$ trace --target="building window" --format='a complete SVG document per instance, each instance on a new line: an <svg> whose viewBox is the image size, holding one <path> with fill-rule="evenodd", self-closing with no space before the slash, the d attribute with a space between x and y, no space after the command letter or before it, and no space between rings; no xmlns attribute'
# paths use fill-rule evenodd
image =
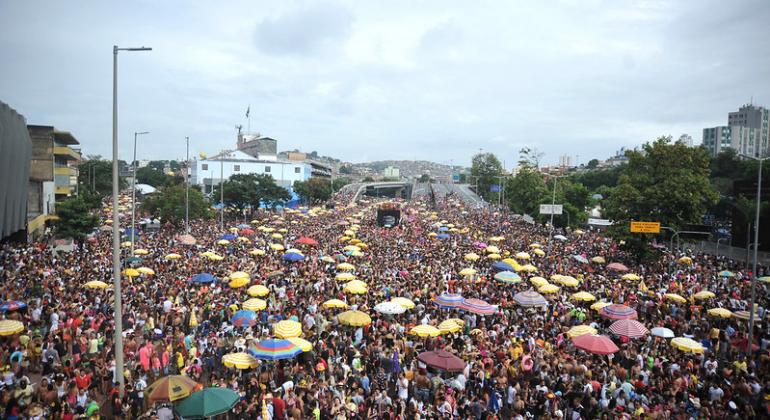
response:
<svg viewBox="0 0 770 420"><path fill-rule="evenodd" d="M294 170L294 172L298 174L301 173L301 168L299 167L295 167Z"/></svg>
<svg viewBox="0 0 770 420"><path fill-rule="evenodd" d="M208 170L208 164L202 164L202 170L204 171Z"/></svg>
<svg viewBox="0 0 770 420"><path fill-rule="evenodd" d="M266 166L265 169L265 173L269 173L271 172L271 168L270 166Z"/></svg>
<svg viewBox="0 0 770 420"><path fill-rule="evenodd" d="M234 172L239 172L240 170L240 165L234 165Z"/></svg>

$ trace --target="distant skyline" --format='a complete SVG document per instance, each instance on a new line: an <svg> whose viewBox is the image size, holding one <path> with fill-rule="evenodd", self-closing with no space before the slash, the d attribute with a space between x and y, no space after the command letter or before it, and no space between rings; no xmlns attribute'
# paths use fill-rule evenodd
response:
<svg viewBox="0 0 770 420"><path fill-rule="evenodd" d="M70 131L80 140L84 154L111 155L112 45L153 47L152 53L120 53L119 83L121 159L130 160L134 131L151 131L140 139L137 159L184 159L186 135L190 137L190 156L235 147L236 125L249 126L245 113L250 106L251 129L278 140L278 150L300 149L354 162L378 160L423 160L469 166L472 155L480 150L495 153L510 168L516 164L519 149L527 145L545 153L543 165L558 164L560 155L571 155L574 164L608 157L623 147L632 148L663 135L689 134L700 145L703 128L726 124L727 114L750 102L770 107L770 1L620 0L493 1L477 3L458 1L230 1L213 3L202 1L61 2L0 0L0 51L0 99L25 116L30 124L44 124Z"/></svg>

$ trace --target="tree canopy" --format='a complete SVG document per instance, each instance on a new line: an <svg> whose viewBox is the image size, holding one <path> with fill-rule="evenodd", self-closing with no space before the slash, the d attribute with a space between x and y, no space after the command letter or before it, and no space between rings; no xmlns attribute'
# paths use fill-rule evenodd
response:
<svg viewBox="0 0 770 420"><path fill-rule="evenodd" d="M93 157L95 158L81 162L78 166L78 182L81 189L91 189L96 191L99 195L103 196L112 194L112 162L107 160L100 159L98 155ZM119 189L123 190L128 186L125 178L119 177Z"/></svg>
<svg viewBox="0 0 770 420"><path fill-rule="evenodd" d="M160 217L163 222L169 222L175 225L181 224L185 219L185 199L186 189L184 184L177 184L175 185L167 185L159 189L157 193L149 195L144 199L141 207L142 211L150 214L155 217ZM189 216L190 220L206 219L211 217L212 213L210 206L200 190L194 186L189 189Z"/></svg>
<svg viewBox="0 0 770 420"><path fill-rule="evenodd" d="M136 172L136 184L147 184L157 188L159 188L165 184L169 178L169 176L161 171L156 170L148 166L144 167L138 168Z"/></svg>
<svg viewBox="0 0 770 420"><path fill-rule="evenodd" d="M54 231L56 236L62 238L71 238L76 241L81 241L97 227L99 221L99 217L90 212L90 205L83 197L75 196L56 203L56 215L60 218L54 223L55 228Z"/></svg>
<svg viewBox="0 0 770 420"><path fill-rule="evenodd" d="M472 178L471 183L477 186L476 193L483 197L487 201L492 202L496 202L498 192L494 192L490 191L493 184L500 184L499 178L502 174L502 165L498 158L493 153L479 153L474 156L472 160L471 172Z"/></svg>
<svg viewBox="0 0 770 420"><path fill-rule="evenodd" d="M291 196L286 189L275 184L273 177L268 174L238 174L232 176L223 183L224 202L226 206L242 210L248 207L255 209L260 207L261 203L269 207L275 207L282 204L291 199ZM216 184L211 195L214 202L219 203L221 195L220 186Z"/></svg>
<svg viewBox="0 0 770 420"><path fill-rule="evenodd" d="M316 178L312 178L306 181L296 181L293 185L294 192L307 204L315 204L325 202L331 197L332 191L330 182L324 179Z"/></svg>

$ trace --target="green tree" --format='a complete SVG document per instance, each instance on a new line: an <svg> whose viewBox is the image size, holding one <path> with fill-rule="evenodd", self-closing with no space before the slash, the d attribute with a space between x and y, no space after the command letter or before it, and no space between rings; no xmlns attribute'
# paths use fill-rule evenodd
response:
<svg viewBox="0 0 770 420"><path fill-rule="evenodd" d="M81 189L90 188L96 191L99 195L103 196L112 194L112 162L107 160L102 160L95 156L96 159L86 160L78 165L79 174L78 175L78 182ZM121 177L119 179L119 187L121 191L127 187L127 183L125 179Z"/></svg>
<svg viewBox="0 0 770 420"><path fill-rule="evenodd" d="M598 159L592 159L588 161L586 167L590 169L596 169L599 163Z"/></svg>
<svg viewBox="0 0 770 420"><path fill-rule="evenodd" d="M258 208L263 204L270 207L281 205L292 197L286 189L275 184L275 181L271 175L267 174L238 174L232 176L226 181L223 184L224 197L225 205L242 210L248 207L254 208ZM212 193L212 197L217 204L221 196L219 185L216 185Z"/></svg>
<svg viewBox="0 0 770 420"><path fill-rule="evenodd" d="M185 199L186 189L184 184L177 185L168 185L161 188L157 193L147 196L141 206L142 211L160 218L164 223L169 222L177 226L184 222L185 218ZM200 190L196 187L189 188L189 220L207 219L211 217L212 213L210 206Z"/></svg>
<svg viewBox="0 0 770 420"><path fill-rule="evenodd" d="M541 160L545 153L539 152L537 148L523 147L519 152L519 161L518 163L520 168L526 168L535 169L539 168Z"/></svg>
<svg viewBox="0 0 770 420"><path fill-rule="evenodd" d="M462 173L460 174L459 175L459 183L463 184L467 183L467 174L463 173Z"/></svg>
<svg viewBox="0 0 770 420"><path fill-rule="evenodd" d="M362 182L366 183L369 182L374 182L374 179L370 176L366 176L366 177L362 179Z"/></svg>
<svg viewBox="0 0 770 420"><path fill-rule="evenodd" d="M333 182L334 190L334 191L338 191L346 185L351 184L352 182L351 178L345 177L341 177L339 178L335 178Z"/></svg>
<svg viewBox="0 0 770 420"><path fill-rule="evenodd" d="M82 241L86 236L92 232L98 224L100 218L90 212L89 204L83 197L77 196L56 203L56 215L60 218L55 223L55 236L62 238L71 238L76 241Z"/></svg>
<svg viewBox="0 0 770 420"><path fill-rule="evenodd" d="M344 165L339 167L339 173L349 175L353 173L353 169L351 166L347 165Z"/></svg>
<svg viewBox="0 0 770 420"><path fill-rule="evenodd" d="M498 158L493 153L480 153L473 156L471 169L472 181L478 187L476 192L486 200L490 202L496 202L497 198L498 192L491 192L490 189L493 184L499 184L499 178L502 174L502 165Z"/></svg>
<svg viewBox="0 0 770 420"><path fill-rule="evenodd" d="M158 188L164 185L167 181L169 176L160 171L158 171L148 166L144 167L138 168L136 173L137 183L146 184L150 185L154 187Z"/></svg>
<svg viewBox="0 0 770 420"><path fill-rule="evenodd" d="M328 180L317 178L312 178L306 181L296 181L293 185L294 192L307 204L315 204L327 201L331 196L331 186Z"/></svg>
<svg viewBox="0 0 770 420"><path fill-rule="evenodd" d="M586 207L591 203L589 190L583 185L572 181L568 178L557 179L552 177L549 181L547 186L548 192L540 204L550 204L553 199L553 194L554 182L556 182L556 204L563 204L563 212L561 216L557 215L554 219L555 226L568 226L572 227L579 226L587 220ZM550 220L550 216L542 215L540 219L543 221Z"/></svg>
<svg viewBox="0 0 770 420"><path fill-rule="evenodd" d="M506 186L506 195L509 208L514 212L520 214L527 214L535 216L538 214L539 206L548 197L548 191L543 174L530 167L523 167L515 177L508 178Z"/></svg>
<svg viewBox="0 0 770 420"><path fill-rule="evenodd" d="M629 226L631 221L655 221L677 230L687 224L699 222L704 214L718 199L717 193L709 181L710 167L710 158L703 148L691 148L679 142L673 143L671 137L661 137L653 142L644 144L642 150L626 151L629 162L624 166L617 185L612 191L605 203L604 214L615 223L608 232L617 239L624 239L628 248L637 254L639 258L649 257L648 235L630 233Z"/></svg>
<svg viewBox="0 0 770 420"><path fill-rule="evenodd" d="M429 174L422 174L418 180L418 182L423 183L429 183L432 181Z"/></svg>

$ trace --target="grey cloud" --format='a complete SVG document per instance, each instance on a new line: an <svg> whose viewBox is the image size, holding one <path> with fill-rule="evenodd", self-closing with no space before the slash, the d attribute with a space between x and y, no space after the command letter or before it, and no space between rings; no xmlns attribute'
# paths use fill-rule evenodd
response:
<svg viewBox="0 0 770 420"><path fill-rule="evenodd" d="M319 3L307 8L301 9L273 18L266 18L257 24L255 34L255 41L258 49L264 53L278 55L307 55L338 46L349 36L353 19L353 15L349 10L337 5L326 3Z"/></svg>

